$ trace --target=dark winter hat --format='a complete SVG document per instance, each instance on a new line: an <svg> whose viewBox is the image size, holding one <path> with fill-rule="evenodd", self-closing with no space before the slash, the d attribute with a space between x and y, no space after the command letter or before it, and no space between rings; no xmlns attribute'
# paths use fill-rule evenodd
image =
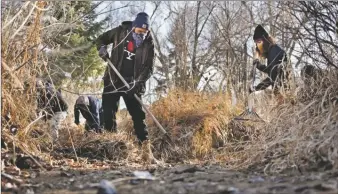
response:
<svg viewBox="0 0 338 194"><path fill-rule="evenodd" d="M134 21L133 22L133 27L142 28L147 29L148 31L149 27L149 16L148 14L144 12L139 12L141 13L138 13Z"/></svg>
<svg viewBox="0 0 338 194"><path fill-rule="evenodd" d="M268 32L264 29L262 25L258 25L255 29L253 39L254 41L258 39L263 38L263 37L268 38L269 36Z"/></svg>

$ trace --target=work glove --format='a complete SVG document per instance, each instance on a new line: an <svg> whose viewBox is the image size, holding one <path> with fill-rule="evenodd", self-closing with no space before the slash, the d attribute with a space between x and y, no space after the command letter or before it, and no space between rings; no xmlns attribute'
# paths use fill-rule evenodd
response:
<svg viewBox="0 0 338 194"><path fill-rule="evenodd" d="M254 59L253 64L254 65L258 66L260 63L259 59Z"/></svg>
<svg viewBox="0 0 338 194"><path fill-rule="evenodd" d="M135 82L135 84L131 86L131 88L128 92L127 90L127 94L129 97L133 97L135 93L137 93L140 89L141 85L140 82Z"/></svg>
<svg viewBox="0 0 338 194"><path fill-rule="evenodd" d="M109 57L109 55L107 50L107 46L106 45L102 45L100 49L99 50L99 55L105 62Z"/></svg>
<svg viewBox="0 0 338 194"><path fill-rule="evenodd" d="M255 88L256 87L249 87L249 94L251 94L251 93L256 91Z"/></svg>

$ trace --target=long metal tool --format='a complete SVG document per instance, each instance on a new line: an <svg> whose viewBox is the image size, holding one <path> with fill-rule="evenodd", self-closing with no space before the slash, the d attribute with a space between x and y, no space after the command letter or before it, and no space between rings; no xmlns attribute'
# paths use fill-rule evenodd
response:
<svg viewBox="0 0 338 194"><path fill-rule="evenodd" d="M236 120L250 121L257 122L265 122L255 111L253 107L254 105L254 97L253 99L254 92L252 92L248 97L248 105L245 111L233 119ZM256 72L256 64L253 64L252 75L252 81L250 86L252 90L254 87L255 78Z"/></svg>
<svg viewBox="0 0 338 194"><path fill-rule="evenodd" d="M150 111L144 104L140 98L135 94L134 95L134 96L136 99L142 106L151 117L156 124L163 133L167 135L167 133L165 129L163 127L158 121L155 117ZM129 85L118 71L115 66L114 66L110 60L111 59L107 59L108 63L110 66L118 76L127 88L130 89L130 86Z"/></svg>

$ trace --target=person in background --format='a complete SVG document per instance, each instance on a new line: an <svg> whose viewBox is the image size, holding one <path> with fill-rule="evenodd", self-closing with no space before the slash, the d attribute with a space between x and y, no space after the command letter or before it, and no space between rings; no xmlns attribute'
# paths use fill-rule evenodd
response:
<svg viewBox="0 0 338 194"><path fill-rule="evenodd" d="M256 45L256 52L258 52L260 58L267 59L267 65L261 64L259 59L255 59L253 63L257 69L265 73L268 77L256 86L252 88L249 88L249 93L256 91L264 90L270 86L274 89L274 94L278 96L278 100L279 102L283 100L281 94L281 88L287 89L288 88L286 83L288 75L285 66L287 59L286 53L274 40L260 24L255 29L253 39Z"/></svg>
<svg viewBox="0 0 338 194"><path fill-rule="evenodd" d="M66 102L59 91L54 89L53 85L49 82L42 79L38 79L36 83L37 95L37 113L38 115L42 115L45 120L45 121L49 121L49 123L51 130L51 135L54 142L58 141L59 135L59 131L61 127L62 122L64 121L67 115L68 107L67 103Z"/></svg>
<svg viewBox="0 0 338 194"><path fill-rule="evenodd" d="M101 133L102 131L102 123L100 120L100 111L102 115L102 106L98 99L92 96L79 96L75 103L74 108L75 124L79 125L80 124L79 120L80 112L85 119L86 119L85 128L87 132L94 132Z"/></svg>

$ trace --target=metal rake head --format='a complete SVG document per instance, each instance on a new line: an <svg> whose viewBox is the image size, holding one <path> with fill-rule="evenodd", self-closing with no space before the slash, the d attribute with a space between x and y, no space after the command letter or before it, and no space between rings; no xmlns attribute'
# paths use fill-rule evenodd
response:
<svg viewBox="0 0 338 194"><path fill-rule="evenodd" d="M235 120L249 121L258 122L265 122L253 109L249 109L249 108L247 109L242 113L238 116L233 119Z"/></svg>

